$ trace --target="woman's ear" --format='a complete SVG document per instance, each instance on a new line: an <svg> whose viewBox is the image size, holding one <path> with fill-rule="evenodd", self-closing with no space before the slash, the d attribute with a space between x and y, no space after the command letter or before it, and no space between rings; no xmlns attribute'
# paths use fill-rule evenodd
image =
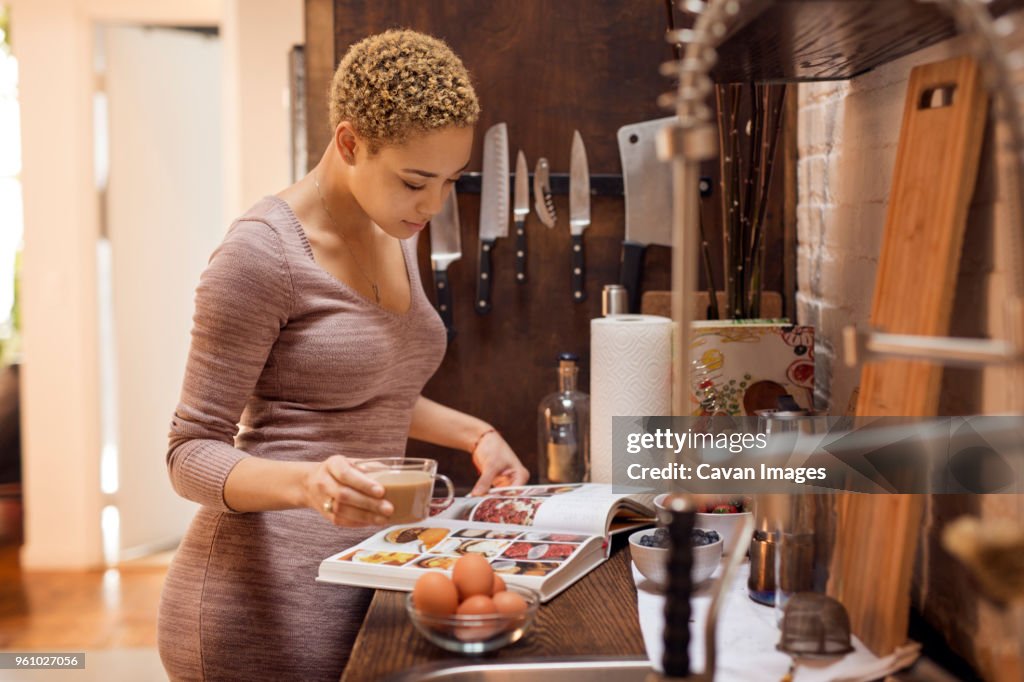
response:
<svg viewBox="0 0 1024 682"><path fill-rule="evenodd" d="M358 138L353 127L349 121L341 121L335 129L334 142L335 146L339 154L344 162L350 165L354 164L356 159L356 150L359 144Z"/></svg>

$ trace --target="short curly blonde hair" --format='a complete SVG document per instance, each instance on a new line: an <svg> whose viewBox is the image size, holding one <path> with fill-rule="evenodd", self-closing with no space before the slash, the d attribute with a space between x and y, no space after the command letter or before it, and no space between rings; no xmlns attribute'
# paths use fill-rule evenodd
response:
<svg viewBox="0 0 1024 682"><path fill-rule="evenodd" d="M351 121L358 134L367 139L371 153L388 144L401 144L413 133L430 131L452 126L465 127L477 122L480 108L469 74L462 62L442 40L411 30L390 30L366 38L351 46L339 63L330 88L330 123L333 131L341 121Z"/></svg>

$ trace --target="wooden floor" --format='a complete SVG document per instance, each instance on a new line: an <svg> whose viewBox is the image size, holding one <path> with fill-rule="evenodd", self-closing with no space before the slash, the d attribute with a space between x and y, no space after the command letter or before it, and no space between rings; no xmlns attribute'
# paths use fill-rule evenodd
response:
<svg viewBox="0 0 1024 682"><path fill-rule="evenodd" d="M19 565L17 544L0 544L0 649L34 651L76 651L102 649L155 647L157 606L166 568L161 562L132 564L113 569L75 572L23 572Z"/></svg>

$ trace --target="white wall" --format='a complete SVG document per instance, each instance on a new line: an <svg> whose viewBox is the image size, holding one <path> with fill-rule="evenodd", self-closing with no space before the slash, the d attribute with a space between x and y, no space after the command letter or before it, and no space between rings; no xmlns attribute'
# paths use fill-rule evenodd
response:
<svg viewBox="0 0 1024 682"><path fill-rule="evenodd" d="M98 205L93 176L93 141L91 108L94 22L123 20L172 21L190 24L215 24L219 17L219 1L193 0L165 4L107 0L13 0L11 18L13 48L19 64L25 230L22 281L23 348L21 378L25 537L21 561L26 568L95 566L102 561L100 531L99 452L95 245L98 232Z"/></svg>
<svg viewBox="0 0 1024 682"><path fill-rule="evenodd" d="M303 43L303 0L224 0L224 18L222 32L226 91L224 115L226 177L225 214L229 221L265 195L275 193L291 183L288 55L293 45Z"/></svg>
<svg viewBox="0 0 1024 682"><path fill-rule="evenodd" d="M70 0L43 2L16 2L12 9L12 39L19 66L23 161L22 171L25 227L21 297L24 350L22 355L21 394L26 540L22 558L26 565L91 564L99 560L99 501L89 481L97 481L96 340L93 258L97 207L94 192L90 191L92 138L88 94L91 46L88 24L78 17Z"/></svg>
<svg viewBox="0 0 1024 682"><path fill-rule="evenodd" d="M101 33L105 57L105 89L109 103L110 180L105 199L107 232L112 252L111 277L116 348L117 429L119 488L113 499L120 513L120 548L132 551L174 544L183 534L197 506L177 496L168 483L165 459L168 424L178 398L189 341L195 284L211 253L222 237L221 39L192 32L123 26L105 26Z"/></svg>
<svg viewBox="0 0 1024 682"><path fill-rule="evenodd" d="M286 186L290 167L287 160L288 129L270 121L279 108L287 121L281 93L287 81L283 65L278 75L261 60L281 51L281 65L286 64L288 46L301 40L302 1L188 0L11 0L13 49L19 61L25 231L22 283L23 351L21 372L25 532L22 562L26 568L74 568L102 564L99 519L103 501L99 488L99 394L95 249L98 232L98 198L94 188L91 101L93 86L93 28L98 24L155 24L220 26L224 37L224 131L238 131L237 151L226 155L225 196L221 227L254 197ZM273 93L265 109L240 106L239 102L255 89ZM244 168L256 173L244 182L237 177ZM229 35L239 47L227 49ZM253 30L260 36L251 42L248 37Z"/></svg>

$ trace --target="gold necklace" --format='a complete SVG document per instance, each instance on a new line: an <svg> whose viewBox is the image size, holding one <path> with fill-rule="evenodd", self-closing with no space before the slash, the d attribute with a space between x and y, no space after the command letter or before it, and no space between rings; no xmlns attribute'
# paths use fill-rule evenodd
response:
<svg viewBox="0 0 1024 682"><path fill-rule="evenodd" d="M381 300L379 287L375 277L371 278L362 266L348 243L343 231L336 221L328 208L321 190L317 174L314 174L314 181L323 209L334 226L342 241L360 272L367 281L371 285L376 304L380 306ZM374 271L376 274L376 256L375 239L371 238L371 244L372 258L374 265Z"/></svg>

